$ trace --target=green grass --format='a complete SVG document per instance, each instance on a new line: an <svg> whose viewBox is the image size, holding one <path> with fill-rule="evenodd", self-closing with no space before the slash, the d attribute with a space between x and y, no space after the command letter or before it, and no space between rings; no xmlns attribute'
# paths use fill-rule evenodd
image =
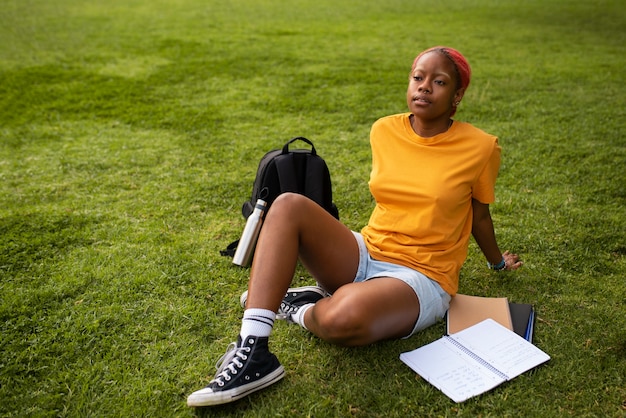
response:
<svg viewBox="0 0 626 418"><path fill-rule="evenodd" d="M626 415L626 164L625 113L626 15L619 1L580 2L572 0L505 2L495 0L379 1L158 0L92 1L0 0L0 384L0 416L356 416L553 416L618 417ZM239 210L249 195L259 158L295 135L310 137L331 168L336 202L344 223L357 230L367 221L372 205L367 186L369 167L368 130L377 117L404 111L407 75L412 58L424 47L446 43L463 51L474 68L472 84L457 116L499 136L503 149L503 162L492 211L501 247L519 252L527 263L518 273L492 274L474 243L461 276L461 292L533 303L538 313L535 343L553 357L549 363L485 394L458 405L417 377L398 358L399 354L439 338L445 329L441 323L412 338L355 349L334 347L282 322L276 325L271 346L288 370L285 380L273 387L230 406L196 410L185 407L185 396L209 382L214 364L237 333L242 312L237 299L246 286L247 273L218 252L239 235L244 223ZM310 283L310 277L299 269L295 283Z"/></svg>

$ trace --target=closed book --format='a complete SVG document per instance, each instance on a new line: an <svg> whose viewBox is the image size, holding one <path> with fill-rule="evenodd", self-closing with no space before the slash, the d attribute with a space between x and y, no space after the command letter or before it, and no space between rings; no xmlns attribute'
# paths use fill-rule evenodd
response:
<svg viewBox="0 0 626 418"><path fill-rule="evenodd" d="M514 330L508 300L505 296L500 298L473 296L469 295L457 294L451 300L447 316L447 334L450 335L465 329L486 319L490 318L510 330Z"/></svg>
<svg viewBox="0 0 626 418"><path fill-rule="evenodd" d="M534 310L531 304L513 303L509 303L509 305L513 327L513 331L527 340L532 343L532 339L534 327Z"/></svg>

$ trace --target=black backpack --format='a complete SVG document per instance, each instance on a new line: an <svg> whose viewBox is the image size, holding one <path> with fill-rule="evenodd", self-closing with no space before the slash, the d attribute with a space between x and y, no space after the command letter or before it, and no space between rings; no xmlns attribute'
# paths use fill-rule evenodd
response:
<svg viewBox="0 0 626 418"><path fill-rule="evenodd" d="M242 215L247 219L254 209L257 199L261 198L267 202L266 212L278 195L287 192L295 192L306 196L320 205L336 218L339 219L338 210L332 199L332 188L329 170L325 162L318 154L312 142L304 137L295 137L286 143L282 148L270 151L264 155L259 164L250 199L242 205ZM310 145L311 149L299 149L289 150L289 146L297 140L303 141Z"/></svg>
<svg viewBox="0 0 626 418"><path fill-rule="evenodd" d="M247 219L254 210L257 199L264 199L267 203L266 212L277 197L281 194L287 192L295 192L306 196L317 203L333 216L339 220L338 207L333 203L330 173L325 161L318 154L312 142L305 137L295 137L288 141L281 149L277 149L267 152L260 161L254 182L251 197L248 201L244 202L242 208L242 215ZM312 149L289 149L290 144L299 140L309 144ZM222 255L233 256L238 242L237 240L228 246L226 250L221 251Z"/></svg>

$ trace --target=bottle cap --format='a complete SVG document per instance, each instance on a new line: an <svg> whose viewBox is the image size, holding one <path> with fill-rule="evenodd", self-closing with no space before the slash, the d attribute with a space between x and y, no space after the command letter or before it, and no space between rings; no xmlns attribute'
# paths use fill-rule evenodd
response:
<svg viewBox="0 0 626 418"><path fill-rule="evenodd" d="M258 199L255 206L255 209L259 209L263 210L266 208L267 204L267 202L261 199Z"/></svg>

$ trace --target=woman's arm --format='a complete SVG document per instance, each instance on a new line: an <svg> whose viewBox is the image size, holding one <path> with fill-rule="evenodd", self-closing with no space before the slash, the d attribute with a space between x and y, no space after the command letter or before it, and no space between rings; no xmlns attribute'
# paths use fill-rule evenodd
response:
<svg viewBox="0 0 626 418"><path fill-rule="evenodd" d="M509 270L514 270L518 268L523 264L520 260L518 254L513 254L508 251L501 253L496 241L493 223L489 209L489 205L480 202L472 198L473 216L472 233L477 243L490 265L498 265L503 259L505 263L504 269Z"/></svg>

